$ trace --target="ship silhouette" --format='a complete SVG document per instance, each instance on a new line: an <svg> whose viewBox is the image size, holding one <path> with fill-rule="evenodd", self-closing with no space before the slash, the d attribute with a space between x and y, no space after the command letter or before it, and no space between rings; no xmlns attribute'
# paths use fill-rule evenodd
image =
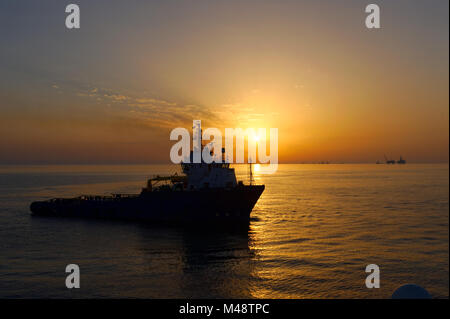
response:
<svg viewBox="0 0 450 319"><path fill-rule="evenodd" d="M250 185L246 185L241 181L237 181L234 168L231 168L229 163L215 163L205 163L202 159L201 163L193 163L193 152L191 151L189 161L180 163L184 175L157 176L150 179L140 193L135 195L115 194L108 196L85 195L72 198L56 198L44 201L36 201L31 204L30 209L33 215L42 216L52 216L111 219L163 222L197 223L210 222L226 223L224 222L248 222L252 210L265 188L265 185L254 185L252 173L250 180ZM222 148L222 160L225 150Z"/></svg>
<svg viewBox="0 0 450 319"><path fill-rule="evenodd" d="M388 164L395 164L395 160L391 160L386 157L386 155L384 155L384 157L387 165Z"/></svg>
<svg viewBox="0 0 450 319"><path fill-rule="evenodd" d="M385 154L384 156L386 164L406 164L406 160L403 159L401 155L400 157L401 158L397 161L390 159L387 158ZM378 162L377 160L377 164L380 164L379 160Z"/></svg>

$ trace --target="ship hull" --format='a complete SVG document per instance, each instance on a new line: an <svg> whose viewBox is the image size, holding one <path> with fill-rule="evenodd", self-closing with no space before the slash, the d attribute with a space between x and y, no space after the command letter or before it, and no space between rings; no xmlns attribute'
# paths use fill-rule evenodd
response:
<svg viewBox="0 0 450 319"><path fill-rule="evenodd" d="M106 219L129 220L155 222L172 222L191 223L248 221L252 210L257 201L264 190L264 185L251 185L227 189L210 189L191 191L163 191L143 193L135 196L111 197L61 199L33 202L30 207L32 214L38 216L52 216Z"/></svg>

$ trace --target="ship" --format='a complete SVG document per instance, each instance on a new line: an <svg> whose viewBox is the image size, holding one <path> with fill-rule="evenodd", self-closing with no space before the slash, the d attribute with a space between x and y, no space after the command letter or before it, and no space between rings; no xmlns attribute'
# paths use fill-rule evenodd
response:
<svg viewBox="0 0 450 319"><path fill-rule="evenodd" d="M386 157L386 155L384 155L384 157L387 165L388 164L395 164L396 163L395 160L391 160Z"/></svg>
<svg viewBox="0 0 450 319"><path fill-rule="evenodd" d="M406 164L406 160L403 159L401 155L400 158L397 162L397 164Z"/></svg>
<svg viewBox="0 0 450 319"><path fill-rule="evenodd" d="M146 186L137 194L113 194L106 196L84 195L72 198L56 198L31 203L30 208L32 215L39 216L53 216L140 221L150 222L197 223L212 222L216 223L229 222L236 223L249 221L251 213L256 203L265 189L265 185L255 185L251 174L250 182L246 184L236 179L235 169L225 162L204 163L203 159L200 163L192 163L193 154L191 150L190 161L180 163L183 175L158 176L148 179ZM222 149L222 159L224 156L224 149Z"/></svg>

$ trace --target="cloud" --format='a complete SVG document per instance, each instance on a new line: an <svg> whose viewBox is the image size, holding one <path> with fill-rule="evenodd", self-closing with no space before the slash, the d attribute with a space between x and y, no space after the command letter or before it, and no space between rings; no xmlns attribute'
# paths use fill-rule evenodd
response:
<svg viewBox="0 0 450 319"><path fill-rule="evenodd" d="M153 98L137 98L136 100L135 98L136 105L142 105L144 106L149 104L152 105L161 105L174 106L177 104L174 102L170 102Z"/></svg>
<svg viewBox="0 0 450 319"><path fill-rule="evenodd" d="M76 95L94 101L98 106L105 105L105 112L134 121L141 123L145 123L146 127L158 128L192 127L192 120L200 120L207 121L211 125L219 125L223 116L218 112L213 111L211 107L190 103L180 100L177 101L165 98L155 97L148 93L136 94L131 93L124 90L116 90L91 86L87 86L78 89Z"/></svg>
<svg viewBox="0 0 450 319"><path fill-rule="evenodd" d="M258 111L255 107L247 106L241 102L232 103L217 105L203 105L177 99L177 100L155 96L147 92L137 94L126 90L117 90L95 86L86 86L78 91L78 96L90 99L100 106L104 104L105 108L104 111L127 119L133 121L139 121L145 124L146 127L158 128L192 127L192 120L202 120L205 126L222 128L225 127L242 127L255 125L255 122L259 123L264 122L265 118L275 115L274 113L268 114Z"/></svg>
<svg viewBox="0 0 450 319"><path fill-rule="evenodd" d="M121 94L114 94L108 95L110 94L104 94L104 97L112 100L117 102L117 101L119 102L127 100L131 99L129 97Z"/></svg>

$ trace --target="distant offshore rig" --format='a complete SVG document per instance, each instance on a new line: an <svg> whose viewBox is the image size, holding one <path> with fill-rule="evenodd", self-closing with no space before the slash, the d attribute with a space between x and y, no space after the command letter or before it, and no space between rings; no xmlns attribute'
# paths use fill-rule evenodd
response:
<svg viewBox="0 0 450 319"><path fill-rule="evenodd" d="M406 160L403 159L401 155L400 158L398 161L396 161L392 159L388 159L388 158L385 154L384 156L385 160L385 164L389 164L387 165L394 164L406 164ZM376 164L382 164L382 162L378 161L377 160Z"/></svg>

